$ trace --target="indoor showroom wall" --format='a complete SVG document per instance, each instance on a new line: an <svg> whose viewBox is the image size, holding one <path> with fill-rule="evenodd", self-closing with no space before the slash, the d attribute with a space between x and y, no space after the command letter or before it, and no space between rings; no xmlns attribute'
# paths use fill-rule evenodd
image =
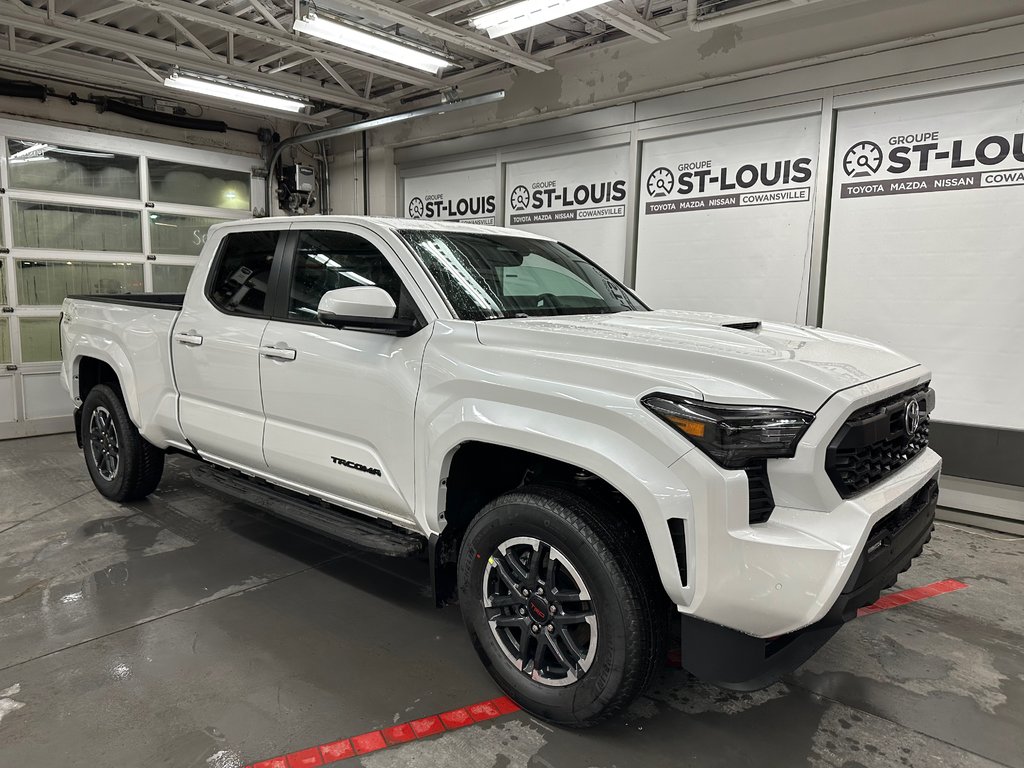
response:
<svg viewBox="0 0 1024 768"><path fill-rule="evenodd" d="M933 35L935 39L771 74L490 132L473 110L452 114L451 126L434 118L375 136L374 144L396 140L396 199L373 212L504 224L549 234L590 255L657 307L695 309L822 326L882 341L927 363L939 396L932 441L947 460L943 504L991 516L991 525L1014 527L1024 519L1024 401L1016 395L1024 361L1016 336L1024 318L1024 222L1024 67L1022 19L1005 19ZM994 12L1007 4L978 3L974 12ZM388 182L371 174L371 186L386 194ZM476 133L442 140L446 132L464 133L476 122ZM764 26L736 38L766 37ZM823 22L806 13L804 31ZM432 130L438 139L408 144ZM691 34L694 46L710 34ZM872 4L853 3L847 14Z"/></svg>

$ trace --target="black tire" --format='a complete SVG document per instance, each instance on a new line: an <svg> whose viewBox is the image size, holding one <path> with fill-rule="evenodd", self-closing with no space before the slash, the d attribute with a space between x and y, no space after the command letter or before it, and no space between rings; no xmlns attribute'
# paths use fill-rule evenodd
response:
<svg viewBox="0 0 1024 768"><path fill-rule="evenodd" d="M97 385L89 391L82 409L82 439L86 465L96 488L106 498L119 502L128 502L144 498L155 490L162 476L165 454L142 437L130 419L119 392L107 385ZM110 461L111 445L116 456Z"/></svg>
<svg viewBox="0 0 1024 768"><path fill-rule="evenodd" d="M653 562L637 555L638 532L622 518L595 502L559 486L532 486L508 493L489 503L471 523L463 539L458 566L458 587L462 615L478 655L499 686L526 711L554 724L576 727L592 726L621 711L647 687L656 670L664 663L666 604L659 584L654 584ZM509 611L500 618L508 627L518 613L526 622L532 620L531 612L541 613L532 595L524 615L522 607L496 608L497 602L511 602L514 590L508 586L505 598L488 595L492 605L486 608L484 595L502 578L492 557L500 554L498 546L507 546L502 564L509 564L508 553L527 545L510 543L518 538L541 541L569 560L584 583L591 600L570 609L580 616L592 610L597 623L582 631L586 646L596 638L596 650L584 672L577 657L576 674L557 683L538 681L516 666L514 640L511 651L508 638L527 631L516 626L505 633L491 625L487 614ZM555 617L564 610L549 593L548 608ZM541 662L527 661L523 668L535 673ZM550 624L534 632L534 638L549 630ZM528 549L521 557L533 563Z"/></svg>

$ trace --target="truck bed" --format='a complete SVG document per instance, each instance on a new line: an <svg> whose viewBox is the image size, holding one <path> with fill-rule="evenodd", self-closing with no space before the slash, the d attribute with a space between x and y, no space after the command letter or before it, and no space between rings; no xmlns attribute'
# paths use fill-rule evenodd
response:
<svg viewBox="0 0 1024 768"><path fill-rule="evenodd" d="M129 415L143 436L159 448L185 442L177 421L177 398L172 367L172 334L184 298L183 294L101 294L69 296L62 305L61 339L63 354L62 380L72 397L76 397L80 360L87 357L109 366L118 376Z"/></svg>
<svg viewBox="0 0 1024 768"><path fill-rule="evenodd" d="M69 295L67 299L90 301L113 304L117 304L154 309L165 309L175 311L181 311L184 299L184 293L148 293L146 294L87 294Z"/></svg>

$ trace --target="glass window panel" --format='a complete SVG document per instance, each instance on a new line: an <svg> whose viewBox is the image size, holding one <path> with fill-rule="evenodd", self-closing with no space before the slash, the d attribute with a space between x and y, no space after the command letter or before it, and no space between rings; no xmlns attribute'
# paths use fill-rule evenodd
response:
<svg viewBox="0 0 1024 768"><path fill-rule="evenodd" d="M5 280L6 259L0 258L0 305L6 305L7 303Z"/></svg>
<svg viewBox="0 0 1024 768"><path fill-rule="evenodd" d="M141 252L141 218L138 212L19 201L13 201L13 238L15 246L67 250L131 252Z"/></svg>
<svg viewBox="0 0 1024 768"><path fill-rule="evenodd" d="M60 305L66 296L80 294L144 293L143 265L139 263L115 262L100 263L86 262L31 261L20 260L16 262L16 270L19 302L23 305Z"/></svg>
<svg viewBox="0 0 1024 768"><path fill-rule="evenodd" d="M246 315L260 315L264 313L272 266L278 240L279 231L259 230L250 232L236 232L227 235L222 242L214 270L214 278L208 295L212 302L224 311Z"/></svg>
<svg viewBox="0 0 1024 768"><path fill-rule="evenodd" d="M190 165L178 162L148 159L150 186L149 199L154 201L239 210L248 210L250 206L250 173L234 171L205 166Z"/></svg>
<svg viewBox="0 0 1024 768"><path fill-rule="evenodd" d="M140 199L139 158L96 150L74 148L27 140L8 139L10 187L14 188Z"/></svg>
<svg viewBox="0 0 1024 768"><path fill-rule="evenodd" d="M0 364L12 363L12 357L9 330L9 322L7 318L0 318Z"/></svg>
<svg viewBox="0 0 1024 768"><path fill-rule="evenodd" d="M185 292L193 270L193 266L173 265L152 265L153 291L157 293L181 293Z"/></svg>
<svg viewBox="0 0 1024 768"><path fill-rule="evenodd" d="M149 213L151 244L151 252L158 254L198 255L206 241L209 227L226 219L186 215L178 215L158 213Z"/></svg>
<svg viewBox="0 0 1024 768"><path fill-rule="evenodd" d="M297 320L316 321L319 302L325 292L341 288L360 286L377 286L388 292L398 308L396 316L403 319L415 317L413 306L398 274L379 250L370 242L356 234L332 231L305 231L299 238L291 284L288 318Z"/></svg>
<svg viewBox="0 0 1024 768"><path fill-rule="evenodd" d="M57 361L61 359L61 353L59 339L59 318L29 318L23 317L19 320L22 359L24 363Z"/></svg>

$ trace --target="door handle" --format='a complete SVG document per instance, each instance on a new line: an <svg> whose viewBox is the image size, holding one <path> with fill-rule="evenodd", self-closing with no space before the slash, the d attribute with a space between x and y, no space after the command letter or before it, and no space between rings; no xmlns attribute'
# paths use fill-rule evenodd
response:
<svg viewBox="0 0 1024 768"><path fill-rule="evenodd" d="M195 333L195 330L188 333L178 332L174 334L174 339L180 343L191 346L197 346L201 345L203 341L203 337Z"/></svg>
<svg viewBox="0 0 1024 768"><path fill-rule="evenodd" d="M275 359L287 361L292 361L296 359L296 350L284 347L266 346L261 346L259 350L261 355L265 357Z"/></svg>

